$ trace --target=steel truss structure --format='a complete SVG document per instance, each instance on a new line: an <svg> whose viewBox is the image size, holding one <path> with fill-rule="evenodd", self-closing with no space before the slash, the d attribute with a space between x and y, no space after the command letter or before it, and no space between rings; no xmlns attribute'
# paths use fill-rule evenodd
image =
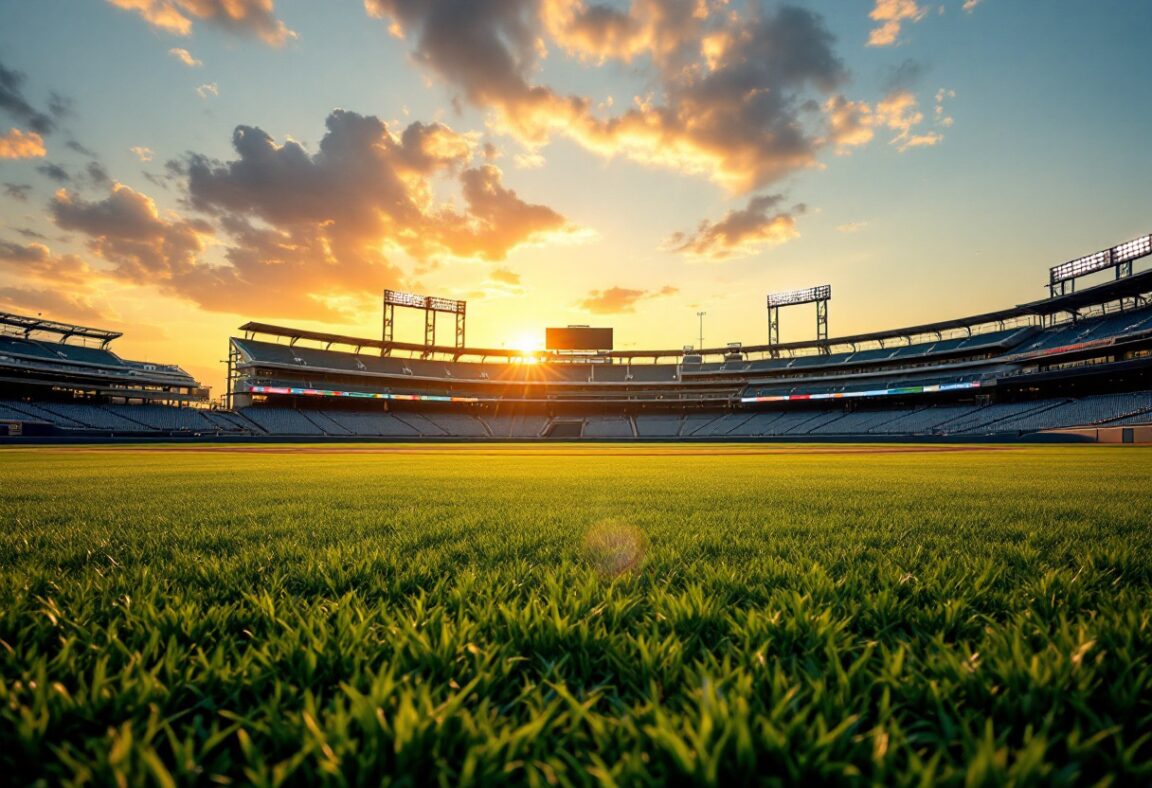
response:
<svg viewBox="0 0 1152 788"><path fill-rule="evenodd" d="M465 344L466 301L419 295L386 289L383 294L383 326L382 339L384 343L391 344L394 338L394 311L396 306L423 310L425 318L424 344L427 349L436 346L436 315L441 312L455 315L455 347L463 348ZM388 348L384 348L384 354L388 354Z"/></svg>
<svg viewBox="0 0 1152 788"><path fill-rule="evenodd" d="M781 307L810 303L816 303L816 342L824 342L828 341L828 303L831 297L831 285L820 286L771 294L767 295L767 305L769 317L769 346L774 347L779 346L779 311Z"/></svg>

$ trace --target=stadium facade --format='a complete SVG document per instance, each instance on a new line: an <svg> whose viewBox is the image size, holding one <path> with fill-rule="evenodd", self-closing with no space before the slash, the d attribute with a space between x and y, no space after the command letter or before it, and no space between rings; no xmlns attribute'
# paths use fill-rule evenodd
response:
<svg viewBox="0 0 1152 788"><path fill-rule="evenodd" d="M1134 272L1133 262L1152 255L1151 235L1051 268L1048 298L984 314L850 336L827 337L827 288L813 288L813 299L790 293L775 306L815 300L825 328L814 341L699 349L558 351L529 353L463 345L463 303L393 293L397 306L424 306L429 320L423 345L393 340L387 298L383 339L359 338L249 321L229 340L226 409L208 409L205 391L179 367L122 361L106 347L118 334L11 315L0 316L0 430L65 434L181 434L413 439L672 439L955 438L1020 437L1044 431L1117 429L1125 441L1152 419L1152 270ZM435 311L455 312L457 345L435 344Z"/></svg>

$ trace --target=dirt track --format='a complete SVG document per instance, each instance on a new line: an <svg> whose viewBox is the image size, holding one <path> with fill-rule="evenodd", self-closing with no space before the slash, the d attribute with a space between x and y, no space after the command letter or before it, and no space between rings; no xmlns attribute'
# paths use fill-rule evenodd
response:
<svg viewBox="0 0 1152 788"><path fill-rule="evenodd" d="M993 445L767 445L706 446L696 447L671 444L660 448L649 446L618 446L611 448L600 446L507 445L500 447L471 444L450 445L438 444L423 446L409 444L395 445L190 445L182 446L136 444L121 446L110 445L53 447L57 450L100 453L125 451L227 454L387 455L462 456L570 456L574 457L621 456L639 457L702 456L728 456L735 457L806 454L810 455L893 454L916 453L1011 451L1021 447Z"/></svg>

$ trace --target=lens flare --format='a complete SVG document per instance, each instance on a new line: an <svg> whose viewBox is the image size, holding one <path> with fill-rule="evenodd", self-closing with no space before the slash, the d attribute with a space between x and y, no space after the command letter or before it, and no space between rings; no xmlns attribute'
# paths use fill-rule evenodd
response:
<svg viewBox="0 0 1152 788"><path fill-rule="evenodd" d="M588 560L601 575L607 577L616 577L640 567L646 552L647 541L643 533L636 527L621 520L607 519L592 525L585 535L583 542L584 551Z"/></svg>

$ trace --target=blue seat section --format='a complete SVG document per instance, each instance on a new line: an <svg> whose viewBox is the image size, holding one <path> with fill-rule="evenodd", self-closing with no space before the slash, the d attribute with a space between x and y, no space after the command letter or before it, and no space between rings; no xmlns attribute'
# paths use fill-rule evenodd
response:
<svg viewBox="0 0 1152 788"><path fill-rule="evenodd" d="M55 362L76 362L111 367L126 367L125 363L116 355L105 349L69 344L39 341L8 336L0 336L0 355L26 356L41 359L49 359Z"/></svg>
<svg viewBox="0 0 1152 788"><path fill-rule="evenodd" d="M59 358L40 343L6 336L0 336L0 355L27 356L55 360Z"/></svg>
<svg viewBox="0 0 1152 788"><path fill-rule="evenodd" d="M1139 334L1152 330L1152 307L1139 310L1120 313L1081 321L1048 329L1020 346L1016 352L1025 353L1032 353L1045 351L1085 342L1110 338L1117 339L1134 334Z"/></svg>
<svg viewBox="0 0 1152 788"><path fill-rule="evenodd" d="M629 439L633 437L632 421L626 417L590 416L585 419L583 437L616 438Z"/></svg>

